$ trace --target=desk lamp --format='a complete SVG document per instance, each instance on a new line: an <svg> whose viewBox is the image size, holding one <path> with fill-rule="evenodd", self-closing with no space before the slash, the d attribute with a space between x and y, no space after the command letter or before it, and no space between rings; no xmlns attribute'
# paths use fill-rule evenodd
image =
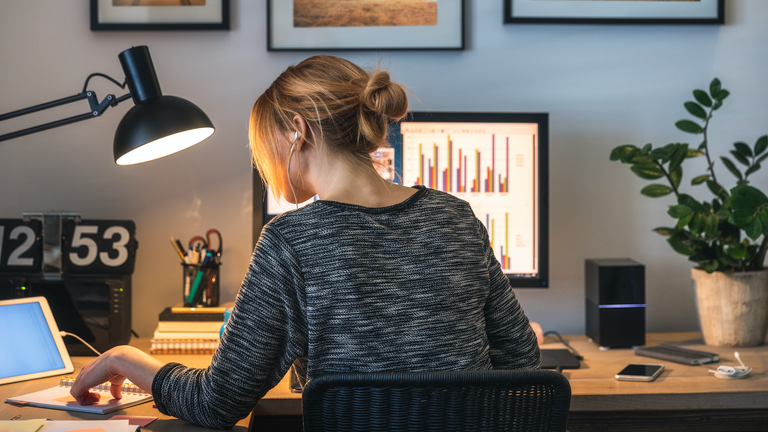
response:
<svg viewBox="0 0 768 432"><path fill-rule="evenodd" d="M213 124L204 112L194 104L184 99L162 94L148 48L144 46L136 46L122 52L118 55L125 75L125 81L122 85L109 76L98 73L91 74L86 80L82 92L73 96L0 115L0 121L48 109L84 99L90 103L90 112L37 126L32 127L0 136L0 141L7 140L99 116L110 106L114 106L132 97L135 105L125 115L117 127L114 140L114 157L117 165L130 165L155 159L175 153L203 141L214 132ZM128 86L129 93L117 98L111 94L99 102L95 93L87 89L89 81L93 76L101 76L113 82L121 88Z"/></svg>

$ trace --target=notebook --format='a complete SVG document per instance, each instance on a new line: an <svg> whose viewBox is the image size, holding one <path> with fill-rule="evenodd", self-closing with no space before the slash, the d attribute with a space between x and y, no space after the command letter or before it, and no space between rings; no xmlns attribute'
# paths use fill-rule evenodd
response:
<svg viewBox="0 0 768 432"><path fill-rule="evenodd" d="M109 383L105 383L90 390L98 393L102 396L98 402L91 405L80 405L70 393L70 388L74 382L74 378L65 378L60 381L60 386L16 397L6 399L6 403L72 411L104 414L123 409L152 400L151 394L140 389L133 384L127 381L122 386L122 399L115 399L111 396Z"/></svg>
<svg viewBox="0 0 768 432"><path fill-rule="evenodd" d="M69 373L73 372L74 368L46 299L42 296L0 301L0 337L0 385L15 382Z"/></svg>

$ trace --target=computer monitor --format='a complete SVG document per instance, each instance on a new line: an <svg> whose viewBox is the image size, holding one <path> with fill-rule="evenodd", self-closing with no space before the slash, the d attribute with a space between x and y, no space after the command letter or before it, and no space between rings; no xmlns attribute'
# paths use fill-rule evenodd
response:
<svg viewBox="0 0 768 432"><path fill-rule="evenodd" d="M390 147L381 149L374 154L380 174L386 179L407 186L422 185L454 195L468 202L478 218L486 228L496 257L513 287L538 287L545 288L549 286L548 231L548 113L411 112L402 121L389 125L387 141ZM264 190L258 173L254 171L254 243L263 225L282 212L296 208L293 204L277 202L268 191Z"/></svg>

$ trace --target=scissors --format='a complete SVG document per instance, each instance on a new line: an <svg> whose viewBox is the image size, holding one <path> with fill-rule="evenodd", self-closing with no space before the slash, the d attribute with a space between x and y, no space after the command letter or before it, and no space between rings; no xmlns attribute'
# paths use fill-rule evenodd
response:
<svg viewBox="0 0 768 432"><path fill-rule="evenodd" d="M215 229L209 229L206 233L206 245L208 250L214 255L214 259L217 264L221 261L222 250L223 246L221 233ZM218 248L213 250L211 239L212 235L217 238L218 244Z"/></svg>

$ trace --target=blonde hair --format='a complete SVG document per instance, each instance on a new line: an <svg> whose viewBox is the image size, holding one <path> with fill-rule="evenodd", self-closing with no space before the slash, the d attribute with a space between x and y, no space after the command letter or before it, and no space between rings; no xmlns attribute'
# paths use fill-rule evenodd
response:
<svg viewBox="0 0 768 432"><path fill-rule="evenodd" d="M319 55L308 58L295 66L288 67L256 101L251 112L249 130L250 145L253 164L258 170L263 181L270 186L277 199L286 195L282 181L278 181L286 171L288 148L280 148L280 138L293 137L295 130L294 117L298 115L305 119L312 138L311 144L351 155L365 166L374 167L370 154L386 144L387 124L389 120L399 120L407 114L408 102L404 87L391 81L389 73L378 68L369 72L347 60L331 56Z"/></svg>

